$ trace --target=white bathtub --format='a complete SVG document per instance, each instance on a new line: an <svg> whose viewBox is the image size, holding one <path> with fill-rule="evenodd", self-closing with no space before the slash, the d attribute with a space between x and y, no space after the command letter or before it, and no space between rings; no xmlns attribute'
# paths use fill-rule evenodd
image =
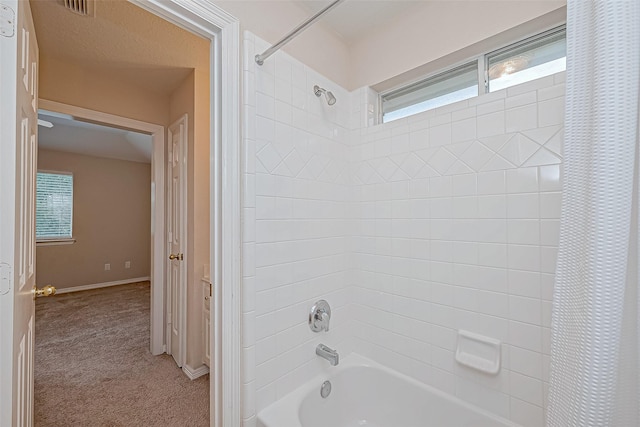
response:
<svg viewBox="0 0 640 427"><path fill-rule="evenodd" d="M510 427L517 426L509 421L491 414L397 372L384 367L366 358L354 354L349 356L336 367L327 370L328 375L319 375L309 382L258 413L258 427L356 427L360 426L379 427ZM325 380L329 380L332 385L331 395L323 399L320 395L320 387Z"/></svg>

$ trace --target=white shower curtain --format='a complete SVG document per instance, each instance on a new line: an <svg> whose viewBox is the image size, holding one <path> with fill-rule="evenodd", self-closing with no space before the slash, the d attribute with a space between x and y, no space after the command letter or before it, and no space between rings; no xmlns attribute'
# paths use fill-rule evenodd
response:
<svg viewBox="0 0 640 427"><path fill-rule="evenodd" d="M640 426L640 330L638 250L639 180L640 161L639 156L640 0L569 0L567 14L567 83L563 189L560 241L553 307L551 373L547 424L552 427L620 426L629 427Z"/></svg>

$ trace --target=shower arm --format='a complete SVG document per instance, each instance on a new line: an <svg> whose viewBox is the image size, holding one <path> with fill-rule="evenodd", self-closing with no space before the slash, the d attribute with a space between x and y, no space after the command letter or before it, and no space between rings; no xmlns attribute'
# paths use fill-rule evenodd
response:
<svg viewBox="0 0 640 427"><path fill-rule="evenodd" d="M258 65L263 65L264 61L289 42L299 34L318 20L324 15L344 1L345 0L335 0L326 7L298 26L274 45L273 45L262 53L255 56L255 60Z"/></svg>

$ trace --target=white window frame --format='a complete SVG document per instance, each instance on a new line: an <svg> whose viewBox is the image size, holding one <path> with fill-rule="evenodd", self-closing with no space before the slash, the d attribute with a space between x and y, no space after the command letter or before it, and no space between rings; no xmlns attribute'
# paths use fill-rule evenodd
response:
<svg viewBox="0 0 640 427"><path fill-rule="evenodd" d="M384 115L383 106L383 97L402 89L439 76L445 73L476 61L478 68L478 96L482 96L489 93L488 62L488 57L499 52L504 52L521 47L538 39L552 34L557 32L564 31L566 41L566 24L563 23L520 39L514 42L510 42L497 47L489 51L485 51L480 54L455 63L448 67L433 72L379 93L378 96L378 123L382 124ZM402 118L410 117L416 114L411 114Z"/></svg>
<svg viewBox="0 0 640 427"><path fill-rule="evenodd" d="M395 94L400 91L404 91L409 89L409 93L420 90L433 84L437 84L438 81L447 80L445 76L449 73L456 73L461 70L468 69L469 74L475 65L478 70L480 66L476 59L466 61L462 62L446 69L431 73L427 76L419 79L411 83L403 85L392 90L386 91L380 95L380 122L383 123L384 113L383 108L384 102L384 98L389 95ZM439 97L429 98L402 108L406 108L419 105L420 103L432 100ZM434 107L396 119L397 120L427 111L440 107L440 106ZM480 95L480 88L477 86L478 91L476 92L479 94L465 99L475 98L473 97ZM457 102L459 101L453 101L442 106ZM459 74L457 74L451 78L459 77ZM411 90L412 86L417 87L413 90ZM455 92L448 92L449 95Z"/></svg>
<svg viewBox="0 0 640 427"><path fill-rule="evenodd" d="M36 174L44 173L49 174L64 175L71 176L73 180L72 183L72 195L71 218L71 234L69 237L63 236L49 237L51 238L44 237L40 237L36 235L36 246L44 246L65 245L72 244L76 242L76 240L73 236L73 212L75 201L75 195L73 189L74 183L75 181L73 172L65 171L49 170L45 170L39 169ZM36 218L37 216L37 202L36 204ZM37 196L37 187L36 189L36 198Z"/></svg>

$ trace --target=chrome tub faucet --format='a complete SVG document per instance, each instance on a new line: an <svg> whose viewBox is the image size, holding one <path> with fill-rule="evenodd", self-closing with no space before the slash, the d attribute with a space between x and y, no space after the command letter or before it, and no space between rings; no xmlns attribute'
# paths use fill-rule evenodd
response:
<svg viewBox="0 0 640 427"><path fill-rule="evenodd" d="M330 323L331 313L331 309L327 301L323 300L318 300L312 307L309 313L309 318L308 320L310 328L313 332L319 332L323 331L328 332Z"/></svg>
<svg viewBox="0 0 640 427"><path fill-rule="evenodd" d="M339 355L337 351L330 348L323 344L319 344L316 348L316 354L322 358L328 360L332 367L338 365L339 361Z"/></svg>

